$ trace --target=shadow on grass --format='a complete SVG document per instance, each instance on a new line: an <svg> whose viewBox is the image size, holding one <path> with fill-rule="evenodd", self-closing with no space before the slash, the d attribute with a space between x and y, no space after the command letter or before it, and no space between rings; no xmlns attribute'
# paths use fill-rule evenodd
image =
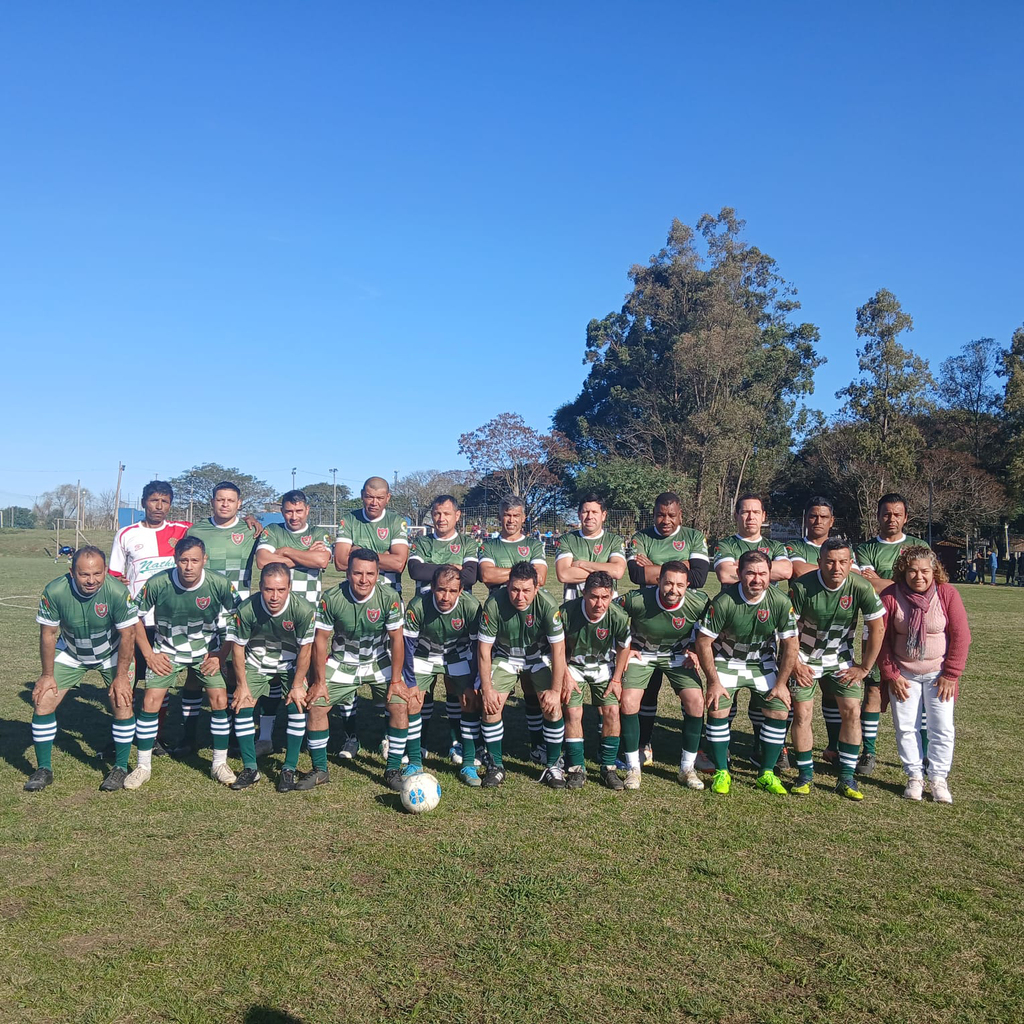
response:
<svg viewBox="0 0 1024 1024"><path fill-rule="evenodd" d="M247 1010L243 1019L243 1024L306 1024L306 1019L272 1007L260 1005L251 1007Z"/></svg>

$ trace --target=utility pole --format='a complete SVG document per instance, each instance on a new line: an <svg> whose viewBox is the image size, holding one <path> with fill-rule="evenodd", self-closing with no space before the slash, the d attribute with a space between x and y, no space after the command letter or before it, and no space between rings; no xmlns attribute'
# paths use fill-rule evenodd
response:
<svg viewBox="0 0 1024 1024"><path fill-rule="evenodd" d="M119 527L119 509L122 474L126 466L119 461L119 465L113 512L113 529L116 531Z"/></svg>
<svg viewBox="0 0 1024 1024"><path fill-rule="evenodd" d="M397 468L394 472L394 490L397 490L398 486L398 472Z"/></svg>
<svg viewBox="0 0 1024 1024"><path fill-rule="evenodd" d="M189 516L189 521L194 523L193 509L194 487L194 482L190 482Z"/></svg>
<svg viewBox="0 0 1024 1024"><path fill-rule="evenodd" d="M337 504L337 490L336 479L337 467L330 470L332 474L333 490L333 526L336 530L338 525Z"/></svg>
<svg viewBox="0 0 1024 1024"><path fill-rule="evenodd" d="M295 482L297 469L294 466L291 471L292 481L292 489L295 490Z"/></svg>

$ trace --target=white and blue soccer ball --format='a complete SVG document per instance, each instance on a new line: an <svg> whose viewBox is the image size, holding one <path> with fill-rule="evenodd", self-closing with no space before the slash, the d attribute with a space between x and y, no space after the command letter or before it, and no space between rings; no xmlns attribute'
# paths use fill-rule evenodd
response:
<svg viewBox="0 0 1024 1024"><path fill-rule="evenodd" d="M422 771L404 778L401 794L401 801L404 808L411 813L423 813L434 809L439 803L441 796L441 788L438 779L428 772Z"/></svg>

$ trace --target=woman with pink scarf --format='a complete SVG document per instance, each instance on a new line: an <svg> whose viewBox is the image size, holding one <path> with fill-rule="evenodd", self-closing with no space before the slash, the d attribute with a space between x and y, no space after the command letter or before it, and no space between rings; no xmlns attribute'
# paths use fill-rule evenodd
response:
<svg viewBox="0 0 1024 1024"><path fill-rule="evenodd" d="M882 592L881 599L887 614L885 635L878 661L883 687L887 685L899 755L908 778L903 797L920 802L924 792L922 726L922 711L928 737L928 774L933 802L953 803L946 779L952 763L954 739L953 710L971 639L966 613L961 599L934 553L925 546L904 547L893 569L894 585Z"/></svg>

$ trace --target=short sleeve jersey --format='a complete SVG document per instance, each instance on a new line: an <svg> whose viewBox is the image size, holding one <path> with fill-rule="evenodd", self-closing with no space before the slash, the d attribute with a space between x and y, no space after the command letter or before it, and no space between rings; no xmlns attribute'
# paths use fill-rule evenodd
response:
<svg viewBox="0 0 1024 1024"><path fill-rule="evenodd" d="M925 540L905 534L900 541L885 541L878 537L857 545L855 553L855 561L858 569L872 569L882 578L891 579L896 560L903 548L917 546L930 547Z"/></svg>
<svg viewBox="0 0 1024 1024"><path fill-rule="evenodd" d="M439 611L431 594L419 595L412 598L405 611L404 637L415 641L414 656L418 658L452 661L468 661L472 659L473 644L477 637L480 604L472 594L463 591L452 609L448 612Z"/></svg>
<svg viewBox="0 0 1024 1024"><path fill-rule="evenodd" d="M709 603L707 610L698 623L698 630L714 639L712 647L716 661L742 665L766 674L777 670L777 639L785 639L797 636L797 623L789 595L777 588L769 587L757 602L748 602L741 591L741 585L737 583L725 587Z"/></svg>
<svg viewBox="0 0 1024 1024"><path fill-rule="evenodd" d="M402 627L404 622L404 608L400 598L391 586L378 581L369 596L361 601L355 598L347 580L324 592L317 607L316 630L332 631L331 653L341 665L390 664L390 640L388 633Z"/></svg>
<svg viewBox="0 0 1024 1024"><path fill-rule="evenodd" d="M705 592L699 589L687 589L681 604L675 608L667 608L663 605L658 587L647 587L627 593L620 601L629 618L632 637L631 646L642 654L657 658L669 657L685 651L693 638L695 625L703 616L708 605L708 598Z"/></svg>
<svg viewBox="0 0 1024 1024"><path fill-rule="evenodd" d="M794 612L798 620L800 641L800 660L806 664L829 672L850 667L854 662L854 642L858 615L862 615L865 622L882 617L883 609L880 599L869 582L862 577L851 573L839 588L832 590L826 587L819 571L807 574L791 582L790 590Z"/></svg>
<svg viewBox="0 0 1024 1024"><path fill-rule="evenodd" d="M612 558L625 559L624 545L620 537L605 530L592 537L586 537L578 530L566 534L561 537L556 562L563 559L588 561L598 563L609 563ZM568 602L580 596L582 592L580 584L565 584L563 598Z"/></svg>
<svg viewBox="0 0 1024 1024"><path fill-rule="evenodd" d="M428 565L439 565L450 564L459 567L478 560L478 545L470 538L463 534L457 532L447 539L439 539L432 531L424 535L414 538L410 543L409 562L418 561ZM430 593L430 582L420 582L418 586L420 594Z"/></svg>
<svg viewBox="0 0 1024 1024"><path fill-rule="evenodd" d="M204 570L199 581L194 587L187 589L179 582L177 568L158 573L145 583L136 602L141 612L150 610L154 612L156 632L153 647L155 652L166 654L175 666L195 666L201 664L208 654L219 648L225 636L229 619L233 618L237 604L233 585L222 576Z"/></svg>
<svg viewBox="0 0 1024 1024"><path fill-rule="evenodd" d="M132 598L137 597L144 583L157 573L174 567L174 551L176 543L186 535L192 524L181 521L165 521L159 528L152 529L139 522L123 528L115 534L107 571L113 576L123 579ZM147 626L153 626L152 613L142 617Z"/></svg>
<svg viewBox="0 0 1024 1024"><path fill-rule="evenodd" d="M330 547L330 535L323 527L314 527L308 523L303 530L293 532L283 523L273 523L266 526L260 535L256 550L264 550L272 553L279 548L308 549L318 541ZM322 570L315 567L297 567L291 568L292 594L303 597L315 606L320 599Z"/></svg>
<svg viewBox="0 0 1024 1024"><path fill-rule="evenodd" d="M138 612L124 585L108 576L95 594L85 595L79 592L72 575L69 573L47 584L41 596L35 621L41 625L60 629L56 647L56 661L70 667L84 666L98 668L109 668L116 665L120 639L118 630L130 627L138 621Z"/></svg>
<svg viewBox="0 0 1024 1024"><path fill-rule="evenodd" d="M192 525L186 534L203 540L208 558L207 569L225 577L233 584L240 601L248 598L251 592L252 565L257 541L257 534L247 528L244 522L237 519L231 524L219 527L210 517Z"/></svg>
<svg viewBox="0 0 1024 1024"><path fill-rule="evenodd" d="M269 611L261 594L258 592L241 603L227 627L227 641L245 645L245 664L260 674L271 676L289 672L295 665L300 647L311 644L314 638L316 607L303 598L291 593L285 606L277 616Z"/></svg>
<svg viewBox="0 0 1024 1024"><path fill-rule="evenodd" d="M756 550L763 552L773 561L777 560L790 561L790 556L782 542L762 537L752 540L748 540L735 535L719 540L715 547L713 566L716 570L722 563L737 562L745 552Z"/></svg>
<svg viewBox="0 0 1024 1024"><path fill-rule="evenodd" d="M491 593L481 611L478 635L480 642L493 646L494 657L535 660L546 653L552 644L564 640L564 632L559 607L545 590L539 590L531 604L521 611L512 604L506 585L502 585Z"/></svg>
<svg viewBox="0 0 1024 1024"><path fill-rule="evenodd" d="M630 544L629 561L635 560L637 552L643 553L656 565L662 565L671 560L700 561L709 562L707 541L703 533L698 530L681 526L668 536L662 536L653 526L634 534Z"/></svg>
<svg viewBox="0 0 1024 1024"><path fill-rule="evenodd" d="M344 515L339 522L336 543L350 543L355 548L365 548L375 552L379 555L390 551L392 545L408 547L408 527L404 517L386 508L377 520L368 519L363 509ZM396 591L401 592L401 574L382 570L380 574Z"/></svg>
<svg viewBox="0 0 1024 1024"><path fill-rule="evenodd" d="M569 663L579 667L587 674L597 673L603 665L613 666L618 651L630 645L630 620L622 607L615 603L610 604L602 617L595 622L587 618L583 597L568 600L561 606L562 622L568 648L572 648L568 658Z"/></svg>
<svg viewBox="0 0 1024 1024"><path fill-rule="evenodd" d="M819 559L821 545L814 544L805 537L798 540L789 541L784 544L786 553L794 564L800 563L817 564Z"/></svg>
<svg viewBox="0 0 1024 1024"><path fill-rule="evenodd" d="M510 541L500 537L486 539L480 549L479 559L480 565L489 564L501 569L508 569L520 562L529 562L536 565L547 565L543 542L536 538L524 536ZM488 589L493 593L506 584L490 584Z"/></svg>

